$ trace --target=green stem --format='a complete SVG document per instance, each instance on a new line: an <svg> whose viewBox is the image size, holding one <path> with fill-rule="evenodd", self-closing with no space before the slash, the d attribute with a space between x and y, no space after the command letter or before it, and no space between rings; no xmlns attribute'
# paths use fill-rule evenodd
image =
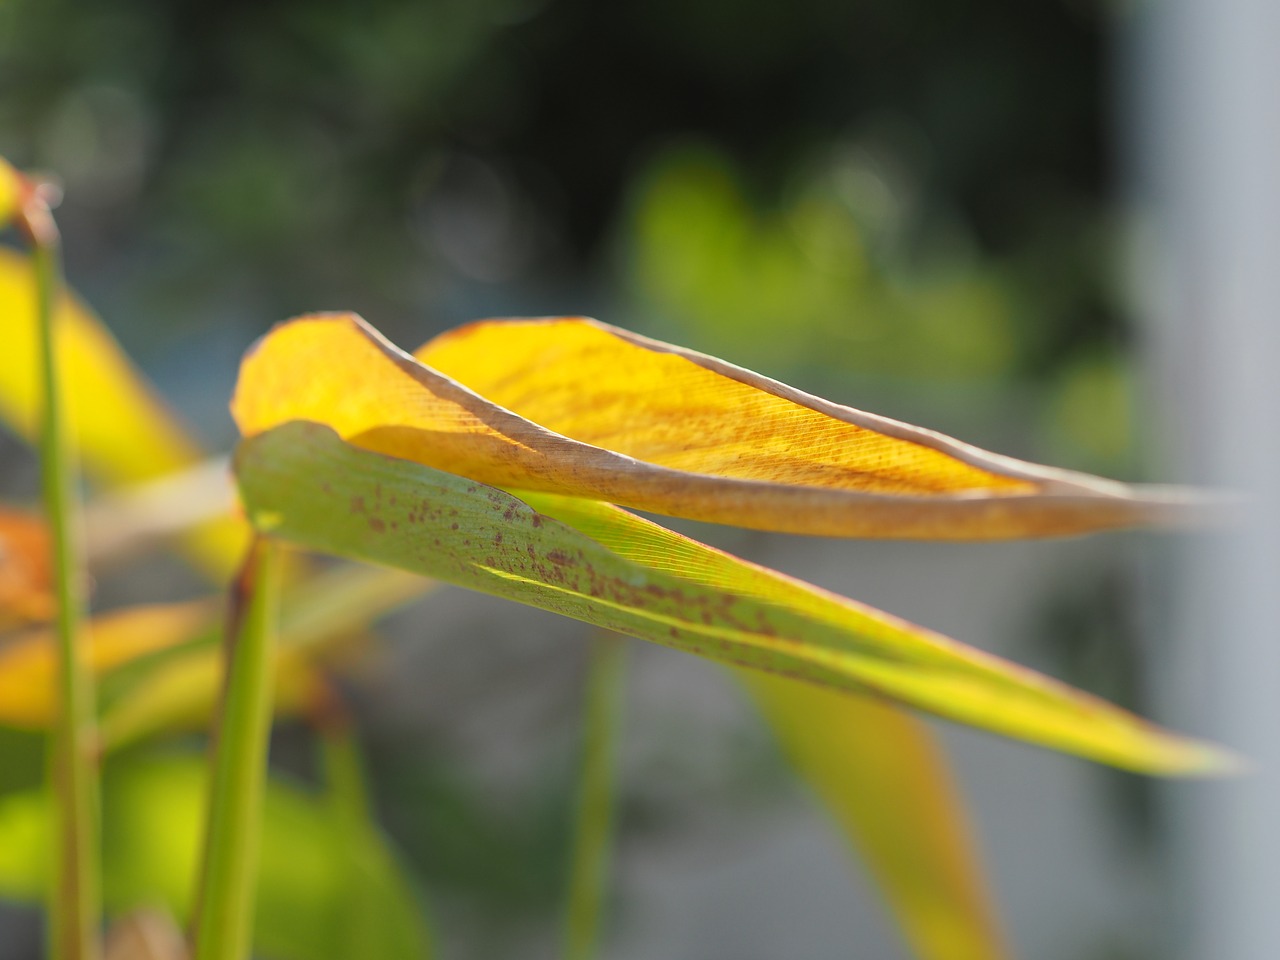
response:
<svg viewBox="0 0 1280 960"><path fill-rule="evenodd" d="M427 960L435 956L430 923L414 908L413 897L380 834L366 784L363 758L351 717L336 690L330 688L315 703L312 718L320 737L321 755L326 791L342 856L342 896L346 904L341 922L333 927L333 955L348 960L382 960L389 955L412 956ZM387 927L388 897L402 899L408 909L405 914L414 916L412 929L398 924Z"/></svg>
<svg viewBox="0 0 1280 960"><path fill-rule="evenodd" d="M203 865L193 938L196 960L246 960L251 948L263 801L272 710L275 641L279 600L279 547L265 538L257 538L235 585L227 634L226 676L219 724L215 734L213 772Z"/></svg>
<svg viewBox="0 0 1280 960"><path fill-rule="evenodd" d="M626 648L626 641L622 637L608 635L595 639L592 646L586 686L582 758L564 932L564 960L588 960L596 953L611 856L614 810L615 758L620 722Z"/></svg>
<svg viewBox="0 0 1280 960"><path fill-rule="evenodd" d="M321 757L328 791L336 818L345 830L353 832L369 829L371 820L362 759L349 719L344 716L323 723L320 733Z"/></svg>
<svg viewBox="0 0 1280 960"><path fill-rule="evenodd" d="M352 906L348 922L336 931L340 955L348 960L378 960L379 939L376 927L379 917L378 904L370 900L385 894L367 881L372 866L366 862L374 848L370 841L372 827L362 761L349 719L344 714L321 725L321 747L324 772L336 830L341 834L343 855L347 859L343 866L345 894Z"/></svg>
<svg viewBox="0 0 1280 960"><path fill-rule="evenodd" d="M59 236L46 203L35 194L28 201L21 221L31 244L35 277L43 408L40 442L42 496L52 543L53 570L57 600L58 688L59 705L51 768L58 818L59 852L53 898L50 905L50 943L52 956L69 960L95 960L99 953L101 852L99 842L97 766L94 739L94 694L92 676L84 660L80 636L84 602L81 594L82 566L78 537L79 507L75 474L58 373L54 314L60 293Z"/></svg>

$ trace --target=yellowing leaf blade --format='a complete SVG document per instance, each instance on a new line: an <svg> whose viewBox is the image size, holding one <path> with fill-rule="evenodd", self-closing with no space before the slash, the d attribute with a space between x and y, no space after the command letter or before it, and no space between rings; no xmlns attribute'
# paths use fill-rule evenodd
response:
<svg viewBox="0 0 1280 960"><path fill-rule="evenodd" d="M69 294L62 300L57 319L62 376L85 467L115 486L147 480L199 462L201 453L186 437L104 327L79 300ZM0 412L23 436L35 437L39 413L34 315L34 284L29 260L12 251L0 249L0 313L5 321L6 349L0 352Z"/></svg>
<svg viewBox="0 0 1280 960"><path fill-rule="evenodd" d="M0 156L0 228L7 226L17 213L20 206L23 186L20 175L4 158Z"/></svg>
<svg viewBox="0 0 1280 960"><path fill-rule="evenodd" d="M1138 488L1003 458L931 432L821 400L730 364L582 319L488 322L467 326L424 346L414 360L352 314L307 316L278 326L245 358L232 409L243 434L252 435L297 418L326 424L359 446L505 487L598 499L669 515L799 533L868 537L982 539L1053 535L1186 519L1198 512L1193 496L1163 488Z"/></svg>
<svg viewBox="0 0 1280 960"><path fill-rule="evenodd" d="M897 619L723 554L606 504L544 495L529 498L537 510L501 491L405 461L360 450L319 425L294 422L243 442L237 454L237 476L249 518L263 531L318 550L404 569L488 592L727 663L764 670L839 689L882 695L954 720L1136 770L1166 773L1207 772L1227 762L1214 748L1166 733L1100 700Z"/></svg>
<svg viewBox="0 0 1280 960"><path fill-rule="evenodd" d="M210 622L214 608L210 603L192 602L134 607L98 616L86 625L86 659L90 668L99 676L146 654L170 648L192 638ZM0 646L0 723L22 728L44 728L52 723L56 707L56 648L51 630L42 628L30 630Z"/></svg>
<svg viewBox="0 0 1280 960"><path fill-rule="evenodd" d="M200 463L205 457L103 325L83 303L69 293L63 297L55 318L61 382L79 456L86 473L108 486L125 486L147 482ZM11 250L0 249L0 326L5 343L0 352L0 417L28 440L35 438L40 411L35 314L35 290L30 261ZM246 534L242 524L224 518L202 524L189 540L196 560L218 575L228 572L243 549Z"/></svg>

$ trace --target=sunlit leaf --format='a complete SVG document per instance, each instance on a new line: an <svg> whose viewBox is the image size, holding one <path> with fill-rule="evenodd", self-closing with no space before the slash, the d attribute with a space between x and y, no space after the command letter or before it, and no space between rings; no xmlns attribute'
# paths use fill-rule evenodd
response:
<svg viewBox="0 0 1280 960"><path fill-rule="evenodd" d="M48 619L54 611L50 540L46 526L43 521L26 513L0 508L0 627L17 622Z"/></svg>
<svg viewBox="0 0 1280 960"><path fill-rule="evenodd" d="M243 442L237 454L237 472L246 509L258 529L313 549L397 567L492 593L723 662L762 669L835 688L882 695L947 718L1136 770L1167 773L1203 772L1220 768L1227 761L1215 748L1166 733L1098 699L895 618L726 555L604 503L546 495L530 496L534 508L498 490L417 464L355 448L321 425L294 422Z"/></svg>
<svg viewBox="0 0 1280 960"><path fill-rule="evenodd" d="M740 668L737 672L772 727L790 761L813 788L875 877L916 955L923 960L995 960L1007 956L965 820L961 800L942 755L924 723L899 709L866 697L846 695Z"/></svg>
<svg viewBox="0 0 1280 960"><path fill-rule="evenodd" d="M56 316L62 385L82 464L87 473L111 487L146 482L200 463L204 456L101 323L81 301L67 293ZM35 438L40 410L34 299L35 291L29 260L10 250L0 248L0 323L4 345L0 352L0 417L27 439ZM228 571L242 551L246 534L242 525L225 519L204 525L191 541L195 556L218 575Z"/></svg>
<svg viewBox="0 0 1280 960"><path fill-rule="evenodd" d="M255 954L282 960L346 960L347 931L371 920L354 910L375 910L383 956L391 960L421 960L431 955L430 945L411 886L378 834L370 830L358 835L341 829L328 800L274 780L267 785L259 873ZM110 911L125 911L144 905L160 905L180 918L188 915L203 830L208 771L201 757L138 758L107 765L103 784L105 899ZM47 794L40 790L0 798L0 898L34 900L42 896L49 877ZM353 859L358 859L371 894L357 905L350 900L348 871Z"/></svg>
<svg viewBox="0 0 1280 960"><path fill-rule="evenodd" d="M1137 488L995 456L941 435L821 400L729 364L583 319L476 323L438 338L418 351L426 366L396 348L353 314L304 317L277 327L245 358L232 409L243 434L252 435L290 420L321 421L357 445L503 487L580 496L690 518L799 533L846 536L979 539L1062 534L1137 524L1171 522L1194 512L1186 494L1161 488Z"/></svg>
<svg viewBox="0 0 1280 960"><path fill-rule="evenodd" d="M131 608L95 617L86 627L88 665L98 675L147 653L166 649L191 638L210 623L215 607L202 601ZM0 722L14 727L45 728L51 723L56 711L55 693L56 649L51 628L30 630L0 646Z"/></svg>

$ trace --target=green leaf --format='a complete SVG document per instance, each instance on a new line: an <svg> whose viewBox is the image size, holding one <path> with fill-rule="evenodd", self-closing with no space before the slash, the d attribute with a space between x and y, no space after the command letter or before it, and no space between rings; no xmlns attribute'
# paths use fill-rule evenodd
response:
<svg viewBox="0 0 1280 960"><path fill-rule="evenodd" d="M381 954L387 960L421 960L432 954L419 907L410 884L381 838L371 830L360 835L341 829L330 801L276 780L267 784L256 916L255 953L277 960L347 960L343 947L349 930L371 922L379 925ZM143 905L159 904L184 919L188 914L204 820L208 771L203 759L197 756L134 757L107 765L104 781L105 896L108 909L116 914ZM0 798L0 897L31 901L39 899L48 881L49 806L43 789ZM351 862L359 862L369 895L357 904L350 899L347 871ZM376 911L372 917L357 915L356 907Z"/></svg>
<svg viewBox="0 0 1280 960"><path fill-rule="evenodd" d="M1231 759L1214 747L1168 733L1094 697L911 624L716 551L607 504L545 495L528 498L535 508L495 488L345 444L329 427L293 422L244 441L235 458L242 497L252 522L262 531L317 550L401 568L511 599L719 661L789 676L837 689L881 695L953 720L1138 771L1169 774L1207 773L1230 765Z"/></svg>

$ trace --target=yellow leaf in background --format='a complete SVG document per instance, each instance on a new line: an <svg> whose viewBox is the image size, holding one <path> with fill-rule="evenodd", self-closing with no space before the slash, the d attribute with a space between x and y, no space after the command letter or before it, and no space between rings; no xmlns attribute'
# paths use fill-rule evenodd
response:
<svg viewBox="0 0 1280 960"><path fill-rule="evenodd" d="M16 622L47 619L53 615L55 604L53 593L50 545L48 531L43 521L26 513L0 508L0 627Z"/></svg>
<svg viewBox="0 0 1280 960"><path fill-rule="evenodd" d="M1166 488L1139 488L999 457L935 433L821 400L720 361L583 319L481 322L441 336L418 351L419 362L391 344L354 314L307 316L278 326L246 356L231 408L243 434L250 436L294 419L324 423L358 446L500 486L597 499L669 515L755 528L834 536L955 539L988 539L1065 534L1140 524L1177 522L1196 512L1189 496Z"/></svg>
<svg viewBox="0 0 1280 960"><path fill-rule="evenodd" d="M380 567L342 565L287 584L282 601L280 638L276 668L275 711L280 715L294 714L311 706L320 688L317 667L340 669L338 651L367 646L368 626L389 612L435 589L432 580ZM188 654L155 665L130 685L127 694L104 708L99 729L104 751L117 749L163 731L195 729L206 723L220 693L223 669L223 652L213 640Z"/></svg>
<svg viewBox="0 0 1280 960"><path fill-rule="evenodd" d="M18 209L21 195L21 181L19 175L7 161L0 157L0 228L6 226L13 218Z"/></svg>
<svg viewBox="0 0 1280 960"><path fill-rule="evenodd" d="M110 485L123 485L148 480L199 462L201 455L97 318L74 295L64 297L57 319L63 368L62 379L78 435L81 458L86 469ZM4 325L5 350L0 353L0 406L6 418L25 438L36 436L39 412L38 372L35 322L34 281L29 260L13 251L0 249L0 316Z"/></svg>
<svg viewBox="0 0 1280 960"><path fill-rule="evenodd" d="M197 601L130 608L97 616L87 624L88 643L87 660L94 673L99 675L147 653L169 648L193 637L210 624L216 607L208 602ZM23 728L44 728L50 724L55 713L55 685L56 649L50 630L42 628L28 631L0 646L0 723Z"/></svg>
<svg viewBox="0 0 1280 960"><path fill-rule="evenodd" d="M65 295L57 316L61 378L79 456L86 472L109 487L127 486L153 480L200 463L205 457L99 320L76 297ZM33 278L29 259L0 247L0 333L4 346L0 351L0 417L28 440L35 438L40 410ZM202 525L188 540L194 559L208 571L220 577L232 568L248 539L244 524L223 519Z"/></svg>
<svg viewBox="0 0 1280 960"><path fill-rule="evenodd" d="M99 731L106 751L163 731L198 729L206 725L220 693L223 675L222 650L214 644L201 644L156 664L130 688L129 693L107 708ZM91 666L98 677L147 657L189 643L217 629L216 603L194 603L136 607L101 615L89 623ZM24 729L47 729L55 715L55 648L48 630L32 630L0 646L0 725ZM275 710L279 715L294 715L310 706L319 694L321 681L315 666L316 649L291 645L278 652ZM341 640L339 636L327 631L311 642Z"/></svg>
<svg viewBox="0 0 1280 960"><path fill-rule="evenodd" d="M924 722L891 705L865 697L850 696L739 668L734 671L751 694L795 769L806 779L866 863L919 960L999 960L1007 955L960 799L942 753Z"/></svg>
<svg viewBox="0 0 1280 960"><path fill-rule="evenodd" d="M207 729L218 702L224 679L224 657L217 647L204 647L187 655L163 662L150 671L145 680L105 710L99 728L103 751L112 752L158 734ZM322 685L315 666L315 651L280 650L276 653L273 713L280 717L296 715L311 705L319 694Z"/></svg>

